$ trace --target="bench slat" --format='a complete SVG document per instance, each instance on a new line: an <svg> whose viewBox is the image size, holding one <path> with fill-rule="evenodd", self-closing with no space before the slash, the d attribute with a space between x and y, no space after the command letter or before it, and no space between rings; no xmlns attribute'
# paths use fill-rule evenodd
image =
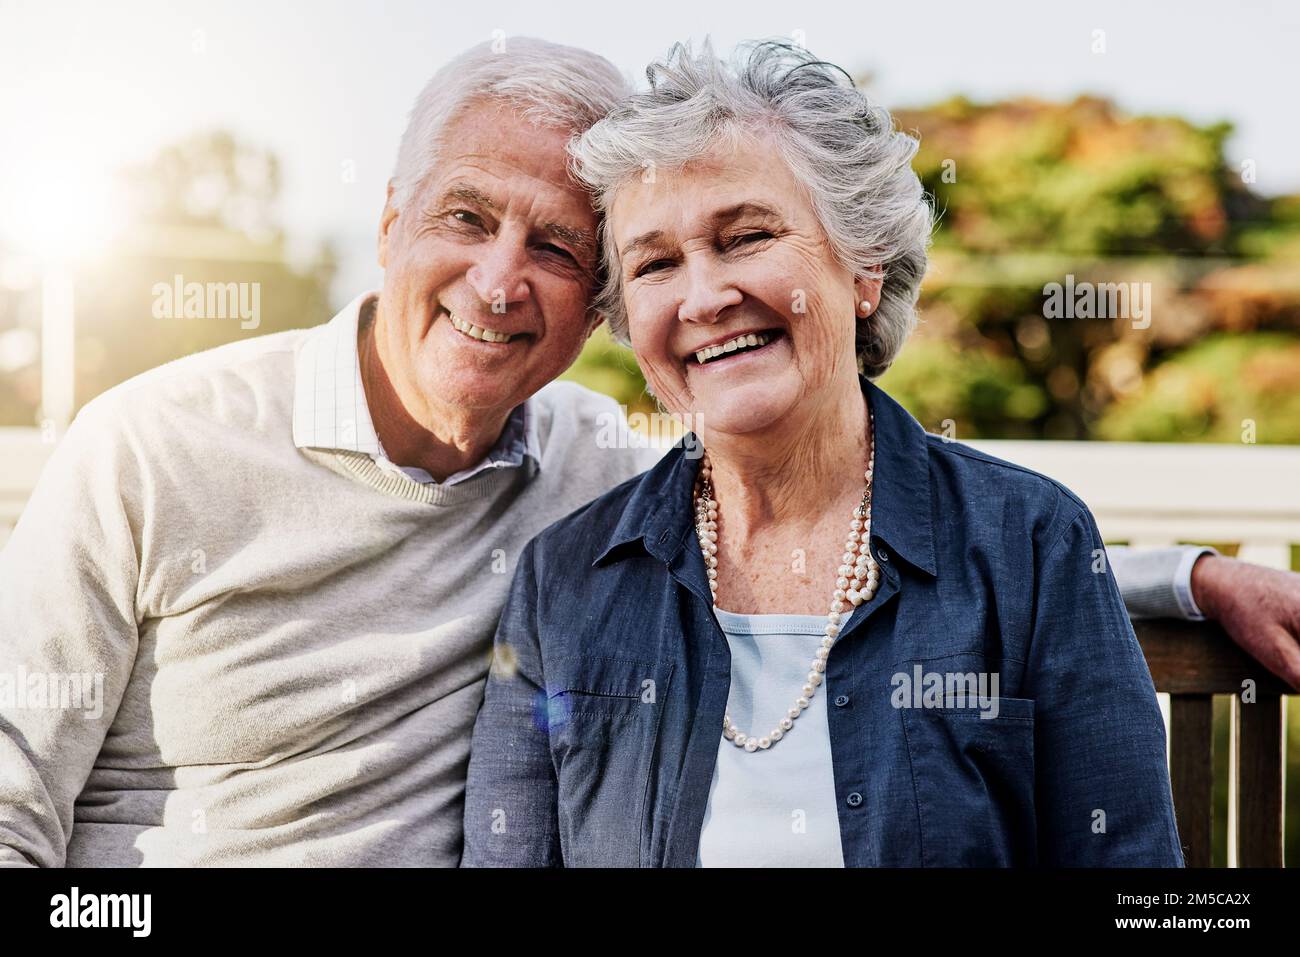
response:
<svg viewBox="0 0 1300 957"><path fill-rule="evenodd" d="M1211 867L1213 807L1213 697L1207 694L1171 696L1170 729L1170 744L1171 780L1178 828L1187 867Z"/></svg>
<svg viewBox="0 0 1300 957"><path fill-rule="evenodd" d="M1238 867L1283 867L1283 711L1281 697L1262 693L1254 703L1243 703L1238 695L1233 697L1233 732L1236 742L1237 765L1232 769L1238 804L1237 825Z"/></svg>
<svg viewBox="0 0 1300 957"><path fill-rule="evenodd" d="M1234 643L1218 625L1209 622L1199 623L1160 619L1135 621L1133 625L1157 691L1173 694L1241 694L1245 679L1253 679L1259 696L1292 693L1288 687Z"/></svg>

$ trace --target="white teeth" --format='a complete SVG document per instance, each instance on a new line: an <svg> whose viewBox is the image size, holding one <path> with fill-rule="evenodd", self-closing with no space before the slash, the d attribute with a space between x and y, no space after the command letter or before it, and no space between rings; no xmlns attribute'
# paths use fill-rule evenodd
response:
<svg viewBox="0 0 1300 957"><path fill-rule="evenodd" d="M510 334L494 332L475 325L460 319L454 315L448 314L453 327L459 331L473 338L483 341L504 343L509 341L514 337Z"/></svg>
<svg viewBox="0 0 1300 957"><path fill-rule="evenodd" d="M724 343L705 348L696 352L695 356L698 363L704 363L710 359L719 355L736 351L737 349L764 345L772 340L772 336L766 333L740 335Z"/></svg>

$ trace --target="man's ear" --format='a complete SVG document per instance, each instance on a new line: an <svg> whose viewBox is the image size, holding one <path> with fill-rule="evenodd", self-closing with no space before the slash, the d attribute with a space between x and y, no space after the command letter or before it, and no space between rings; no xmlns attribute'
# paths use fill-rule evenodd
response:
<svg viewBox="0 0 1300 957"><path fill-rule="evenodd" d="M594 332L605 320L605 316L599 312L593 312L589 322L586 337L588 340Z"/></svg>
<svg viewBox="0 0 1300 957"><path fill-rule="evenodd" d="M393 205L392 200L394 189L393 181L390 179L387 185L386 198L379 226L378 237L377 258L380 268L387 268L387 254L390 228L398 216L398 211Z"/></svg>

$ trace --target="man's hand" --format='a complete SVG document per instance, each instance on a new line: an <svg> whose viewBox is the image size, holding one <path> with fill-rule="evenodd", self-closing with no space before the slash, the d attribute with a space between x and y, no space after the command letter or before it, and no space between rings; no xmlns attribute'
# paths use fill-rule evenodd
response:
<svg viewBox="0 0 1300 957"><path fill-rule="evenodd" d="M1205 555L1197 560L1192 573L1192 588L1194 600L1206 617L1217 621L1234 641L1273 673L1296 689L1300 689L1300 574L1268 568L1216 555Z"/></svg>

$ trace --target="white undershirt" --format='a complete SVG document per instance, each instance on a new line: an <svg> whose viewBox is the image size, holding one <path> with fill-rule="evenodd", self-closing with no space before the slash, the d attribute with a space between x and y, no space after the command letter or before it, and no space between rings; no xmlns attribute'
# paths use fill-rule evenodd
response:
<svg viewBox="0 0 1300 957"><path fill-rule="evenodd" d="M703 867L843 867L827 714L826 689L823 684L786 737L765 751L747 752L719 735L719 751L700 838L697 865ZM798 697L824 633L826 617L809 615L742 615L714 608L728 642L732 657L729 709L733 724L749 735L766 736Z"/></svg>

